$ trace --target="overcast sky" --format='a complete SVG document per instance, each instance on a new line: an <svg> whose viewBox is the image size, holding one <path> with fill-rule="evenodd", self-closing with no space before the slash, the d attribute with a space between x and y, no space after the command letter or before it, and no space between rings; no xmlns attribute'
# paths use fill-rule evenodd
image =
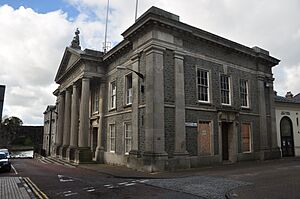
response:
<svg viewBox="0 0 300 199"><path fill-rule="evenodd" d="M55 97L51 94L57 87L54 81L55 76L65 48L70 45L76 27L80 29L81 47L102 50L104 38L105 17L107 0L20 0L16 1L0 0L0 85L6 85L6 89L3 116L16 116L22 119L25 125L43 125L43 114L48 104L55 104ZM284 95L288 90L295 94L300 93L300 0L253 0L249 1L231 0L139 0L138 17L152 6L156 6L180 16L181 21L250 47L258 46L269 51L271 55L281 60L280 64L273 69L275 80L275 88L280 95ZM110 0L110 9L108 35L108 40L114 45L123 39L120 34L134 22L135 0Z"/></svg>

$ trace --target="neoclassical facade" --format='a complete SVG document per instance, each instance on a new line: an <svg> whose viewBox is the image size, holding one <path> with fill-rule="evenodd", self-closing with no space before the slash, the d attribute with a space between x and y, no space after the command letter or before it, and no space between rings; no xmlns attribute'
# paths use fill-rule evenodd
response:
<svg viewBox="0 0 300 199"><path fill-rule="evenodd" d="M107 53L86 49L82 51L79 42L79 32L77 31L70 47L66 48L55 79L59 86L57 91L58 123L55 152L56 156L77 163L95 161L102 163L126 165L131 168L148 171L170 170L226 162L233 162L245 160L266 159L281 157L277 142L275 119L272 67L278 64L279 60L269 55L269 52L258 47L250 48L181 22L178 16L153 6L122 34L124 39Z"/></svg>

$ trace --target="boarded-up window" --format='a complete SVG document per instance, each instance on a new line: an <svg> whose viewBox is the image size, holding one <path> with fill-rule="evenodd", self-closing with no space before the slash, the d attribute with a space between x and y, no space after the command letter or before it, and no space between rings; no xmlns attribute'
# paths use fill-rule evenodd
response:
<svg viewBox="0 0 300 199"><path fill-rule="evenodd" d="M205 156L210 155L212 154L211 147L211 122L207 121L199 121L198 124L198 155Z"/></svg>
<svg viewBox="0 0 300 199"><path fill-rule="evenodd" d="M251 152L251 137L250 124L248 123L243 123L241 126L242 142L242 152Z"/></svg>

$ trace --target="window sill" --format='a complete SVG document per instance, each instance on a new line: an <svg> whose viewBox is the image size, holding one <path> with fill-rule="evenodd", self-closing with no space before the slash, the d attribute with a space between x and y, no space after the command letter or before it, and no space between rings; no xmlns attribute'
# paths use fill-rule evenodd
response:
<svg viewBox="0 0 300 199"><path fill-rule="evenodd" d="M224 103L220 104L223 106L230 107L233 105L229 104L222 104Z"/></svg>
<svg viewBox="0 0 300 199"><path fill-rule="evenodd" d="M241 106L241 109L244 110L251 110L250 107L247 107Z"/></svg>
<svg viewBox="0 0 300 199"><path fill-rule="evenodd" d="M111 108L107 111L111 112L116 110L116 108Z"/></svg>
<svg viewBox="0 0 300 199"><path fill-rule="evenodd" d="M132 103L128 104L123 105L123 108L131 107L132 105Z"/></svg>
<svg viewBox="0 0 300 199"><path fill-rule="evenodd" d="M241 153L245 154L251 154L253 152L251 151L248 151L244 152Z"/></svg>
<svg viewBox="0 0 300 199"><path fill-rule="evenodd" d="M99 114L99 111L96 111L92 112L92 115L96 115Z"/></svg>
<svg viewBox="0 0 300 199"><path fill-rule="evenodd" d="M203 101L199 101L198 99L197 103L201 105L207 105L211 106L213 104L211 102Z"/></svg>

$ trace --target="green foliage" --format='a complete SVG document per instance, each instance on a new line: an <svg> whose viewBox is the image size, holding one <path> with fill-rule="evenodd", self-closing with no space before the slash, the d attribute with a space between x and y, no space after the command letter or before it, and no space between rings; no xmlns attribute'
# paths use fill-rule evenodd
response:
<svg viewBox="0 0 300 199"><path fill-rule="evenodd" d="M34 144L30 137L26 137L26 138L23 145L26 146L33 146Z"/></svg>
<svg viewBox="0 0 300 199"><path fill-rule="evenodd" d="M10 117L9 117L3 120L2 124L5 126L16 127L22 126L23 122L22 120L17 117L13 116L12 116Z"/></svg>
<svg viewBox="0 0 300 199"><path fill-rule="evenodd" d="M6 144L9 145L13 139L14 140L16 137L17 132L19 129L21 125L22 127L23 121L17 117L13 116L6 118L1 122L0 131L2 132L1 134L5 135L6 139L7 139Z"/></svg>

